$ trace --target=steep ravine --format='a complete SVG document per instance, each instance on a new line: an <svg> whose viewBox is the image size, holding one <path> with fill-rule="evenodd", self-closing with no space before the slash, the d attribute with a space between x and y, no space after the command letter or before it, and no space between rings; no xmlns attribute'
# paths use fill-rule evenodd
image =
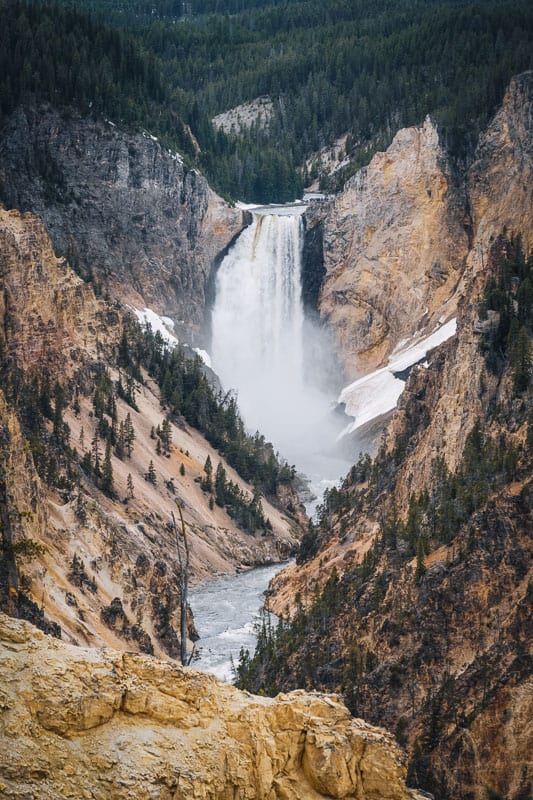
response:
<svg viewBox="0 0 533 800"><path fill-rule="evenodd" d="M479 141L476 158L465 180L473 233L457 295L457 335L413 370L373 466L361 462L349 475L340 493L331 497L319 529L306 542L298 564L277 576L269 603L275 611L295 610L295 596L309 612L282 637L267 660L260 657L249 685L256 689L266 683L272 691L296 684L344 691L354 712L394 730L411 754L411 776L420 786L443 799L484 800L489 789L497 796L519 800L531 795L531 727L524 723L533 714L531 603L532 556L531 263L523 258L532 252L533 142L533 73L526 73L512 81L502 106ZM363 191L361 174L354 182Z"/></svg>

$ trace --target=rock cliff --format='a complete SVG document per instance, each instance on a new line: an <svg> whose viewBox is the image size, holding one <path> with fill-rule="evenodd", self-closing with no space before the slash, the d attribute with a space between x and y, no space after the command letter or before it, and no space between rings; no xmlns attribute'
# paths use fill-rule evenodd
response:
<svg viewBox="0 0 533 800"><path fill-rule="evenodd" d="M348 377L352 378L380 366L398 343L419 331L432 330L441 318L453 316L456 300L456 288L461 277L469 245L465 196L460 182L454 174L439 141L438 130L428 117L422 126L400 130L387 151L376 155L368 166L359 171L336 198L324 222L324 259L326 274L319 300L320 314L326 325L334 330L340 357Z"/></svg>
<svg viewBox="0 0 533 800"><path fill-rule="evenodd" d="M250 696L201 673L136 654L74 648L46 636L28 624L0 615L0 790L5 798L31 796L37 800L89 797L108 800L161 798L179 800L318 800L323 797L356 800L408 800L417 796L406 789L404 757L389 733L352 718L337 697L297 692L271 699Z"/></svg>
<svg viewBox="0 0 533 800"><path fill-rule="evenodd" d="M85 276L92 275L112 297L141 308L148 306L184 324L186 334L197 332L203 324L206 288L217 256L240 231L244 224L242 212L230 207L217 196L198 172L187 168L179 155L168 150L150 134L126 133L112 123L81 118L74 112L59 112L50 107L19 107L3 124L0 130L0 201L8 207L39 214L45 223L57 251L67 256L72 266Z"/></svg>
<svg viewBox="0 0 533 800"><path fill-rule="evenodd" d="M117 336L120 329L117 309L95 298L92 288L78 277L64 258L57 258L41 220L30 214L21 214L18 210L6 211L0 207L0 322L5 348L4 355L22 370L42 369L46 366L57 373L65 369L71 371L82 349L84 357L96 357L97 339L102 344L109 339Z"/></svg>

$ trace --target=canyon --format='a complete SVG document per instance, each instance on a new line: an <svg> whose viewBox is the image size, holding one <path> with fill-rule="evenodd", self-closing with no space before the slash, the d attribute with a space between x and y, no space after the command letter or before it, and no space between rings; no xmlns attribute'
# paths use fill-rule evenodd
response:
<svg viewBox="0 0 533 800"><path fill-rule="evenodd" d="M4 394L21 392L22 376L44 376L52 387L57 381L67 396L77 387L78 406L66 408L63 421L68 427L69 442L80 460L91 447L98 425L92 400L95 383L103 373L118 381L116 351L129 317L119 305L96 297L91 286L76 275L63 257L57 258L42 222L32 214L0 210L1 281L2 287L0 313L7 370L2 396L4 511L10 518L9 545L16 548L20 542L34 542L34 558L20 560L18 579L11 563L2 603L22 610L26 596L35 607L30 617L36 621L45 615L68 641L145 649L161 655L178 655L177 633L180 603L178 558L169 524L176 500L182 504L192 552L190 570L192 582L240 568L286 559L298 541L299 521L278 502L276 507L264 499L262 504L273 529L265 535L252 536L240 529L224 510L215 504L211 509L200 486L206 459L223 463L230 478L251 498L254 491L195 429L175 419L170 425L171 446L168 455L157 452L153 430L164 422L158 385L147 376L139 388L134 409L125 399L117 398L117 415L123 421L129 413L136 437L131 459L112 458L115 489L111 495L100 492L87 477L80 476L77 488L50 486L43 471L38 476L20 420L35 423L35 411L21 411L20 398L10 405ZM283 503L299 505L294 491L287 486ZM146 469L152 461L158 478L155 484L146 480ZM128 474L132 477L135 497L128 497ZM197 636L190 618L191 637Z"/></svg>
<svg viewBox="0 0 533 800"><path fill-rule="evenodd" d="M519 392L512 363L504 354L490 358L499 318L487 299L488 287L497 284L505 265L531 252L533 75L528 73L512 81L503 104L481 140L465 183L471 214L471 239L456 297L457 335L428 355L426 364L413 367L397 408L388 425L372 468L363 461L354 466L323 515L322 524L297 563L278 574L271 587L268 606L278 613L304 616L307 638L286 647L281 639L279 659L288 666L272 688L289 688L296 672L298 685L312 685L331 690L344 687L352 711L370 720L384 720L411 752L411 778L438 797L485 798L488 789L505 797L528 797L532 779L529 755L532 745L530 726L521 724L532 715L531 654L531 408L529 391ZM497 458L511 451L516 453L516 468L498 473ZM257 680L269 682L269 666L259 659ZM480 496L471 504L450 486L468 486L467 497ZM483 470L488 468L489 486L481 490ZM371 340L362 360L374 357ZM327 620L317 629L319 613Z"/></svg>
<svg viewBox="0 0 533 800"><path fill-rule="evenodd" d="M498 282L501 265L533 250L533 72L513 80L466 173L450 162L433 121L399 131L387 151L376 155L333 200L309 205L303 212L302 291L307 313L329 330L347 383L384 367L397 350L457 318L456 334L406 371L404 391L380 438L374 434L374 467L358 462L338 489L338 506L326 497L320 525L302 537L306 522L291 482L260 502L272 528L250 535L202 489L208 455L251 502L255 490L183 416L170 417L171 452L157 452L154 431L167 417L161 387L145 368L137 382L135 409L124 397L116 397L117 420L132 417L136 436L132 458L112 457L115 493L105 493L84 473L72 487L52 485L36 467L35 443L28 434L28 408L16 384L37 377L41 405L43 380L56 392L41 435L51 437L66 423L72 456L81 463L98 428L93 397L102 375L121 383L120 345L132 324L131 310L150 309L168 318L178 339L206 347L217 270L252 217L216 196L203 177L147 132L125 132L108 120L89 120L48 107L22 106L2 122L0 141L0 314L5 378L0 393L2 556L0 566L1 610L36 624L0 617L3 731L10 756L0 771L5 796L76 796L79 774L103 796L250 798L408 798L403 757L390 735L351 717L336 697L308 694L313 688L343 694L351 711L394 732L409 754L409 780L440 798L483 799L488 789L513 800L529 796L532 740L526 722L531 719L531 395L517 391L514 368L505 354L491 367L487 354L499 318L486 302L488 281ZM335 598L325 618L283 653L283 660L259 665L253 690L306 688L273 700L246 695L160 658L179 657L180 568L171 518L177 500L183 507L191 551L191 581L285 559L301 545L297 562L278 574L269 591L268 606L290 623L322 596ZM423 527L413 507L461 472L473 440L516 454L516 462L444 542L428 535L424 552L408 551L403 532ZM188 638L198 634L189 611ZM134 476L134 497L128 496L128 476ZM150 461L158 481L145 479ZM67 400L56 418L62 392Z"/></svg>

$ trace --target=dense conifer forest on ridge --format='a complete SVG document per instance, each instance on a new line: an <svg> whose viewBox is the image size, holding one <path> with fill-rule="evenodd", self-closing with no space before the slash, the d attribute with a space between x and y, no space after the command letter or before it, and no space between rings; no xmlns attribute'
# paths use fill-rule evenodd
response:
<svg viewBox="0 0 533 800"><path fill-rule="evenodd" d="M201 169L219 192L228 197L261 202L290 200L300 195L310 176L303 167L307 158L346 132L350 164L332 180L322 182L325 189L335 189L377 150L385 148L399 128L421 122L428 112L438 121L445 144L458 163L469 161L479 132L495 109L511 76L533 66L533 9L527 0L512 0L463 3L456 0L379 0L375 2L262 0L146 1L91 0L61 5L23 0L3 0L0 39L0 115L8 114L22 101L31 98L78 108L82 113L108 116L113 122L145 128L185 154L190 164ZM275 108L269 125L232 136L215 130L210 120L216 114L262 95L270 96Z"/></svg>

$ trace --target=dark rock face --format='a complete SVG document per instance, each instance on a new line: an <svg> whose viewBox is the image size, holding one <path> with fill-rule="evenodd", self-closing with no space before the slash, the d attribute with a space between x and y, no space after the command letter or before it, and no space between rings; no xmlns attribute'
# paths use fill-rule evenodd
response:
<svg viewBox="0 0 533 800"><path fill-rule="evenodd" d="M326 270L324 262L323 239L324 233L324 221L329 205L321 204L315 204L309 206L304 215L305 229L302 259L302 299L307 313L318 313L319 294L326 274Z"/></svg>
<svg viewBox="0 0 533 800"><path fill-rule="evenodd" d="M203 322L206 285L217 256L243 227L243 213L231 208L212 192L203 176L185 167L179 155L171 152L148 134L125 133L110 122L95 121L41 106L37 108L19 108L4 122L0 132L0 201L8 207L36 213L42 217L56 247L83 276L93 276L110 295L139 307L147 306L182 321L186 330L198 330Z"/></svg>

